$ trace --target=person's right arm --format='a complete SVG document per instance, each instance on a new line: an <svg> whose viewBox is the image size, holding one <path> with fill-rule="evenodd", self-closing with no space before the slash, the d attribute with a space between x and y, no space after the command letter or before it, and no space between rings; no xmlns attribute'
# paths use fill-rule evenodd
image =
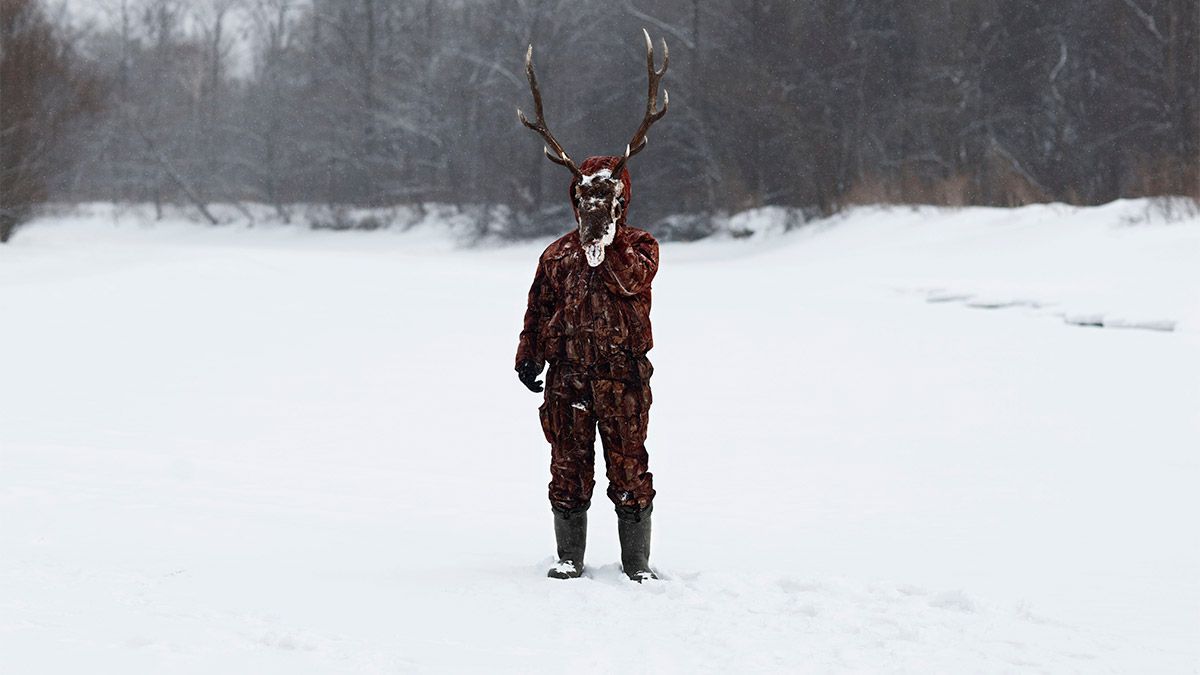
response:
<svg viewBox="0 0 1200 675"><path fill-rule="evenodd" d="M542 391L542 382L534 380L546 364L540 332L544 319L550 316L553 311L554 297L550 281L547 275L543 256L539 261L536 273L528 294L526 311L522 330L520 334L515 363L519 378L531 391L538 392Z"/></svg>

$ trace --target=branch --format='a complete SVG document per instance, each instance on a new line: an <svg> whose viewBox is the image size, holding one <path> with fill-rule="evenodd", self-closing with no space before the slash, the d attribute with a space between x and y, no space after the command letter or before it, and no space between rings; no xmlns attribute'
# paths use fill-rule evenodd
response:
<svg viewBox="0 0 1200 675"><path fill-rule="evenodd" d="M652 24L664 31L670 33L673 37L681 42L689 49L695 49L695 43L689 38L685 32L670 24L638 10L633 4L632 0L625 0L624 7L626 11L641 20Z"/></svg>
<svg viewBox="0 0 1200 675"><path fill-rule="evenodd" d="M1157 28L1154 18L1142 9L1132 0L1123 0L1124 4L1131 8L1139 17L1147 28L1161 43L1165 44L1167 41Z"/></svg>
<svg viewBox="0 0 1200 675"><path fill-rule="evenodd" d="M1009 162L1013 169L1034 187L1044 194L1052 194L1030 173L1021 165L1014 155L1013 155L996 139L992 138L992 146L995 151Z"/></svg>
<svg viewBox="0 0 1200 675"><path fill-rule="evenodd" d="M176 170L170 161L162 152L141 126L135 123L130 115L130 123L145 143L152 157L163 171L182 191L212 225L220 225L219 221L208 210L207 205Z"/></svg>

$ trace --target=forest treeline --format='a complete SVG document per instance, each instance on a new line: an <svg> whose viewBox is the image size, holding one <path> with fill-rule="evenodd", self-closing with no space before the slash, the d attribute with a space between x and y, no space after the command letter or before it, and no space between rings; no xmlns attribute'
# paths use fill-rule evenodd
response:
<svg viewBox="0 0 1200 675"><path fill-rule="evenodd" d="M31 0L0 0L0 239L41 200L106 200L191 204L205 214L211 202L265 202L286 217L296 203L374 207L419 202L508 206L510 234L529 235L563 228L568 172L541 157L541 140L518 124L514 108L532 106L522 67L526 46L532 42L550 128L574 158L621 152L645 110L646 72L642 27L670 45L670 113L653 128L648 149L630 161L637 193L630 214L635 223L681 236L702 236L706 214L772 204L829 213L854 202L915 202L954 205L1015 205L1046 200L1092 205L1121 197L1170 194L1199 196L1200 3L1193 0L945 0L911 3L852 0L662 0L658 2L558 0L95 0L96 12L81 18ZM681 229L672 214L700 214Z"/></svg>

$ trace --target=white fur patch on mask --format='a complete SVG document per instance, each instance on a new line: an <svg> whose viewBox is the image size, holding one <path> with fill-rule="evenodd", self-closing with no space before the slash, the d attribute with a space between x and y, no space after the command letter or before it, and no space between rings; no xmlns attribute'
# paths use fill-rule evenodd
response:
<svg viewBox="0 0 1200 675"><path fill-rule="evenodd" d="M624 189L623 182L615 181L615 187L612 199L606 203L594 198L587 200L593 204L606 206L615 219L606 226L604 234L599 241L582 245L589 266L596 267L604 261L606 248L611 244L615 236L619 216L616 210L616 199L622 195ZM607 169L601 169L593 173L582 176L580 180L581 185L589 185L596 180L612 180L611 171Z"/></svg>
<svg viewBox="0 0 1200 675"><path fill-rule="evenodd" d="M594 267L599 265L604 261L606 248L613 242L617 226L616 222L610 222L606 227L604 235L599 241L589 244L584 244L583 247L587 262L589 266Z"/></svg>
<svg viewBox="0 0 1200 675"><path fill-rule="evenodd" d="M611 170L604 168L606 169L600 169L592 173L583 175L581 177L579 182L583 185L588 185L593 181L599 179L607 179L611 178Z"/></svg>

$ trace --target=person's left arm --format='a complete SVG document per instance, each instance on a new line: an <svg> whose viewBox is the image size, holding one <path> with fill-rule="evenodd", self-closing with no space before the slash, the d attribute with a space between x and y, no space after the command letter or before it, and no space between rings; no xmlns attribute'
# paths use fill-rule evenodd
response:
<svg viewBox="0 0 1200 675"><path fill-rule="evenodd" d="M629 237L613 243L605 253L605 258L603 263L605 284L612 293L625 296L637 295L649 288L658 268L659 257L658 242L648 233L640 231Z"/></svg>

